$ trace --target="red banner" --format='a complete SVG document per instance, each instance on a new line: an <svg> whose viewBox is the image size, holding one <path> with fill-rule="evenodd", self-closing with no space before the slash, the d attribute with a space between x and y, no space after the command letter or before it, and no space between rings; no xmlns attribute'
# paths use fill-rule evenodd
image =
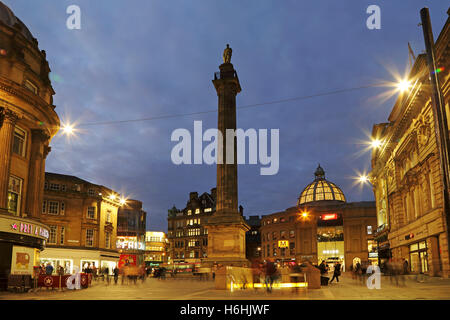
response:
<svg viewBox="0 0 450 320"><path fill-rule="evenodd" d="M38 282L38 286L40 287L59 288L66 288L67 279L71 276L73 276L68 274L68 275L59 276L51 275L39 275ZM82 288L87 288L90 284L91 286L92 277L90 274L82 273L80 273L80 283ZM73 284L75 281L75 279L73 279Z"/></svg>

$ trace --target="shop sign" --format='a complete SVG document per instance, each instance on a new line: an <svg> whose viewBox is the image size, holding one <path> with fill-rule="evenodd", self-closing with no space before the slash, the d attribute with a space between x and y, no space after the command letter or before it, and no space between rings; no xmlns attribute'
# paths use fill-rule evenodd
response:
<svg viewBox="0 0 450 320"><path fill-rule="evenodd" d="M369 252L369 258L378 258L378 252Z"/></svg>
<svg viewBox="0 0 450 320"><path fill-rule="evenodd" d="M335 213L331 214L325 214L321 215L321 220L327 221L328 220L336 220L338 217L339 216Z"/></svg>
<svg viewBox="0 0 450 320"><path fill-rule="evenodd" d="M278 247L281 248L288 248L289 246L289 241L287 240L279 240L278 243Z"/></svg>
<svg viewBox="0 0 450 320"><path fill-rule="evenodd" d="M44 237L44 238L48 239L49 235L49 231L47 229L30 224L21 222L22 223L15 223L11 224L11 229L17 231L21 233L24 233L36 236Z"/></svg>
<svg viewBox="0 0 450 320"><path fill-rule="evenodd" d="M11 274L16 275L33 275L33 267L35 264L35 258L37 254L37 249L27 247L17 246L13 246L11 264Z"/></svg>
<svg viewBox="0 0 450 320"><path fill-rule="evenodd" d="M137 237L118 236L117 239L116 244L116 248L119 249L128 249L141 250L145 250L145 243L137 241Z"/></svg>

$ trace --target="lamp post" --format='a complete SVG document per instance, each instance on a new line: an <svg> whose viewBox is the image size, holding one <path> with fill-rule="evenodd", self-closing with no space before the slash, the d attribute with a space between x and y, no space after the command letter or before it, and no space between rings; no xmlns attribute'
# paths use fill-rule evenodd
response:
<svg viewBox="0 0 450 320"><path fill-rule="evenodd" d="M442 177L443 191L443 204L446 223L448 245L450 246L449 232L450 220L450 201L449 188L450 184L449 151L449 135L446 112L444 105L444 101L438 76L435 54L434 42L430 18L429 9L425 7L420 10L420 11L425 44L426 47L427 61L430 79L431 91L431 96L435 125L435 132L439 149L440 163L440 168Z"/></svg>

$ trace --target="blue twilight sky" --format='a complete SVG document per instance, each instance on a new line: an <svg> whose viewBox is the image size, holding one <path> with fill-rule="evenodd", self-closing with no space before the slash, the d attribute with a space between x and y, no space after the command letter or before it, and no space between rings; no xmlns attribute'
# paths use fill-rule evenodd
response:
<svg viewBox="0 0 450 320"><path fill-rule="evenodd" d="M436 39L447 18L448 0L374 1L229 0L225 1L197 0L95 0L2 0L24 22L39 41L40 49L46 50L52 73L56 110L63 121L77 121L84 131L70 141L58 134L52 141L52 151L47 159L47 171L74 175L94 183L104 185L142 201L148 214L147 229L167 231L167 210L174 205L183 209L191 191L208 192L216 183L215 165L172 165L170 154L175 143L170 141L172 130L186 128L193 132L193 120L202 120L204 129L216 127L217 113L111 125L81 126L83 123L120 120L212 110L217 109L217 96L211 81L222 60L222 52L228 42L233 49L232 62L239 75L242 91L237 98L238 106L260 103L361 86L384 80L393 80L392 70L403 74L408 66L408 41L417 55L424 50L423 34L420 26L420 8L429 6ZM370 153L360 153L365 147L359 142L366 139L375 123L386 122L396 96L384 102L379 97L387 88L368 88L327 96L238 110L237 119L239 128L280 129L280 167L277 175L263 176L259 175L260 165L239 165L239 203L244 206L245 215L263 215L294 206L301 191L311 181L318 162L325 169L327 178L341 187L349 201L373 200L372 188L355 186L351 177L370 169ZM74 3L81 8L81 30L66 29L66 8ZM381 30L370 30L366 27L367 7L375 3L381 7Z"/></svg>

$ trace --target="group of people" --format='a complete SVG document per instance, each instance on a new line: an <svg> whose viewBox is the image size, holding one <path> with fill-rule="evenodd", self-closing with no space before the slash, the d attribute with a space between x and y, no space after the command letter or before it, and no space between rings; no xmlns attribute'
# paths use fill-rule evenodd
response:
<svg viewBox="0 0 450 320"><path fill-rule="evenodd" d="M321 278L322 283L324 283L328 284L329 277L328 276L330 269L329 265L328 264L324 259L317 268L320 270ZM340 261L338 261L334 264L333 269L333 275L329 283L332 283L335 279L337 283L338 281L339 283L339 276L341 276L342 268Z"/></svg>

